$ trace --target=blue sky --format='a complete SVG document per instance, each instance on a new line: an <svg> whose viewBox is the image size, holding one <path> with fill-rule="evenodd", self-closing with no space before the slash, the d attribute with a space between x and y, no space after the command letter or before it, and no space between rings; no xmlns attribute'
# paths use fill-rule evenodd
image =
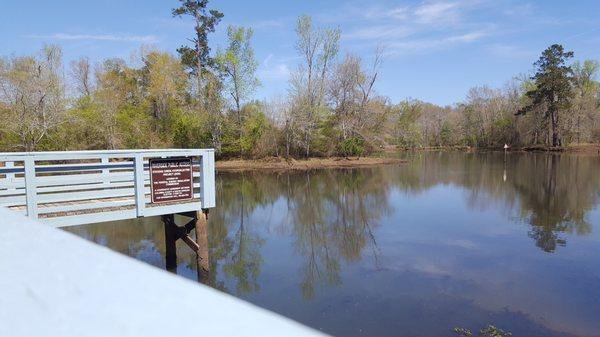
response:
<svg viewBox="0 0 600 337"><path fill-rule="evenodd" d="M310 14L318 25L342 28L341 54L354 53L368 62L378 45L384 46L385 56L377 91L397 102L406 98L416 98L439 104L450 104L462 101L470 87L483 84L499 87L516 75L531 71L533 63L544 48L556 42L575 52L576 59L600 59L600 1L446 0L418 1L310 1L226 1L212 0L210 5L226 14L216 33L211 36L213 50L226 44L226 27L230 24L252 27L255 31L254 44L257 59L260 64L258 73L262 86L255 95L260 99L286 94L288 88L287 79L299 62L294 49L294 24L299 14ZM128 60L143 44L172 52L192 34L192 24L188 19L171 18L170 9L178 4L176 0L118 0L74 1L70 0L40 1L0 0L0 55L7 56L34 53L45 43L59 44L63 49L66 62L84 55L95 61L110 57L120 57Z"/></svg>

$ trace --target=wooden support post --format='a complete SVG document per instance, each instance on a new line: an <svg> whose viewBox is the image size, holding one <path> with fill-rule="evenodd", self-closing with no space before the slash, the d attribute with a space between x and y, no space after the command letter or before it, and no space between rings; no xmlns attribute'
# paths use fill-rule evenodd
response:
<svg viewBox="0 0 600 337"><path fill-rule="evenodd" d="M166 258L166 266L167 270L176 273L177 266L176 243L177 239L181 239L196 253L198 277L198 281L207 284L209 281L209 273L210 269L209 264L208 235L208 211L205 210L196 212L196 217L183 226L176 226L173 214L163 215L162 220L164 224L165 232ZM186 234L195 228L196 242Z"/></svg>
<svg viewBox="0 0 600 337"><path fill-rule="evenodd" d="M209 273L210 269L209 264L208 237L208 210L197 211L197 213L195 226L196 242L199 248L197 251L197 261L198 277L198 281L207 284L209 281Z"/></svg>
<svg viewBox="0 0 600 337"><path fill-rule="evenodd" d="M197 254L200 249L200 248L196 242L189 236L186 234L181 237L181 239Z"/></svg>
<svg viewBox="0 0 600 337"><path fill-rule="evenodd" d="M165 241L166 251L165 255L166 263L166 269L171 272L176 273L177 271L177 263L176 242L177 238L176 227L174 222L174 218L173 214L168 214L161 217L164 225L165 235Z"/></svg>

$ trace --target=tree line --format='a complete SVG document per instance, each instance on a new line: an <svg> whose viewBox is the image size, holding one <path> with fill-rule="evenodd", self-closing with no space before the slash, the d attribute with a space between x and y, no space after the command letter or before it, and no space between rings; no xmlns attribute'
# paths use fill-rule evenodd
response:
<svg viewBox="0 0 600 337"><path fill-rule="evenodd" d="M249 28L228 26L226 48L212 51L207 39L223 18L223 12L208 8L207 0L180 0L180 6L171 10L174 17L191 17L195 24L190 46L177 48L177 55L152 48L142 48L135 63L113 57L94 64L86 57L64 64L60 47L49 45L34 55L2 57L0 64L0 151L68 150L179 147L184 148L213 147L220 157L256 158L270 156L300 157L319 156L358 156L385 148L396 147L411 148L441 146L497 147L506 143L515 146L537 145L560 146L575 143L600 142L600 87L596 79L599 63L591 60L569 63L574 56L560 45L549 46L535 63L536 71L532 76L519 75L499 90L484 86L472 88L463 102L450 106L442 106L411 99L395 104L374 90L381 70L383 50L378 48L369 62L353 54L341 55L339 42L341 32L339 28L317 27L309 16L300 16L296 23L296 48L300 61L289 80L288 95L263 102L253 98L260 83L256 73L258 65L252 45L253 30Z"/></svg>

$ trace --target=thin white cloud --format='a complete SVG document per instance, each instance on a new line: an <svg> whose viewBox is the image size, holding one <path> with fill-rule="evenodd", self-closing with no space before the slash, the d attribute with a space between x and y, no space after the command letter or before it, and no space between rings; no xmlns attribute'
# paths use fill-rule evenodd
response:
<svg viewBox="0 0 600 337"><path fill-rule="evenodd" d="M383 45L387 47L386 55L398 55L412 52L423 53L436 50L450 48L458 44L468 44L494 34L495 27L487 22L480 22L473 14L478 10L496 5L488 0L429 0L416 5L384 7L377 5L364 8L360 11L356 8L347 8L346 11L358 18L352 26L353 28L343 35L344 40L362 40L365 44L376 45Z"/></svg>
<svg viewBox="0 0 600 337"><path fill-rule="evenodd" d="M407 18L409 14L409 10L408 7L395 7L397 8L393 8L388 12L388 16L397 19L403 19Z"/></svg>
<svg viewBox="0 0 600 337"><path fill-rule="evenodd" d="M254 22L249 24L249 27L256 29L261 29L276 28L283 27L284 25L284 20L274 19L272 20L265 20Z"/></svg>
<svg viewBox="0 0 600 337"><path fill-rule="evenodd" d="M399 41L390 43L386 46L386 56L395 56L403 54L422 53L448 48L462 44L471 43L481 39L488 35L485 31L475 31L472 32L444 37L435 39L419 39Z"/></svg>
<svg viewBox="0 0 600 337"><path fill-rule="evenodd" d="M385 39L406 37L412 33L411 29L405 26L383 25L376 26L372 26L361 28L344 35L343 36L344 39L355 39L378 40Z"/></svg>
<svg viewBox="0 0 600 337"><path fill-rule="evenodd" d="M531 50L526 49L515 45L508 44L504 44L496 43L497 44L492 44L487 47L488 52L496 57L507 58L525 58L530 59L536 57L536 52Z"/></svg>
<svg viewBox="0 0 600 337"><path fill-rule="evenodd" d="M445 42L452 43L467 43L475 41L480 39L488 35L486 32L482 31L474 31L476 32L471 32L459 35L449 37L444 39Z"/></svg>
<svg viewBox="0 0 600 337"><path fill-rule="evenodd" d="M345 6L337 11L317 16L324 22L339 21L347 21L351 22L380 19L391 19L397 22L440 25L440 24L460 21L470 10L479 7L489 2L489 0L435 0L433 1L426 1L418 5L386 7L381 5L363 5L359 6L353 5Z"/></svg>
<svg viewBox="0 0 600 337"><path fill-rule="evenodd" d="M401 6L397 7L389 8L382 7L378 7L364 8L351 10L348 16L354 16L354 18L358 17L369 20L370 19L384 19L388 18L399 20L403 20L408 18L411 14L411 8L407 6Z"/></svg>
<svg viewBox="0 0 600 337"><path fill-rule="evenodd" d="M273 54L269 54L261 64L258 70L258 74L261 79L269 80L274 81L288 81L291 71L288 65L284 61L279 59L275 60Z"/></svg>
<svg viewBox="0 0 600 337"><path fill-rule="evenodd" d="M509 16L528 16L534 13L535 8L533 4L529 3L525 3L525 4L516 5L510 6L510 7L503 10L503 13Z"/></svg>
<svg viewBox="0 0 600 337"><path fill-rule="evenodd" d="M157 37L153 35L130 35L124 34L120 35L110 34L78 34L58 33L48 35L26 35L27 38L43 39L52 40L80 40L101 41L124 42L130 42L153 43L158 41Z"/></svg>
<svg viewBox="0 0 600 337"><path fill-rule="evenodd" d="M416 17L418 22L426 24L433 24L437 23L457 20L460 15L459 11L460 3L456 2L433 2L431 3L426 3L420 6L414 10L414 14Z"/></svg>

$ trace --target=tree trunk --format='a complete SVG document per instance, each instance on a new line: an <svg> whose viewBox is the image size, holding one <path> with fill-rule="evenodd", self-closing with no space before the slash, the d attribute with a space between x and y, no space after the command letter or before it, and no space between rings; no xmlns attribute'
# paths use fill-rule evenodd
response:
<svg viewBox="0 0 600 337"><path fill-rule="evenodd" d="M552 137L552 146L555 147L560 146L560 140L558 132L558 115L557 111L553 109L551 113L551 117Z"/></svg>

